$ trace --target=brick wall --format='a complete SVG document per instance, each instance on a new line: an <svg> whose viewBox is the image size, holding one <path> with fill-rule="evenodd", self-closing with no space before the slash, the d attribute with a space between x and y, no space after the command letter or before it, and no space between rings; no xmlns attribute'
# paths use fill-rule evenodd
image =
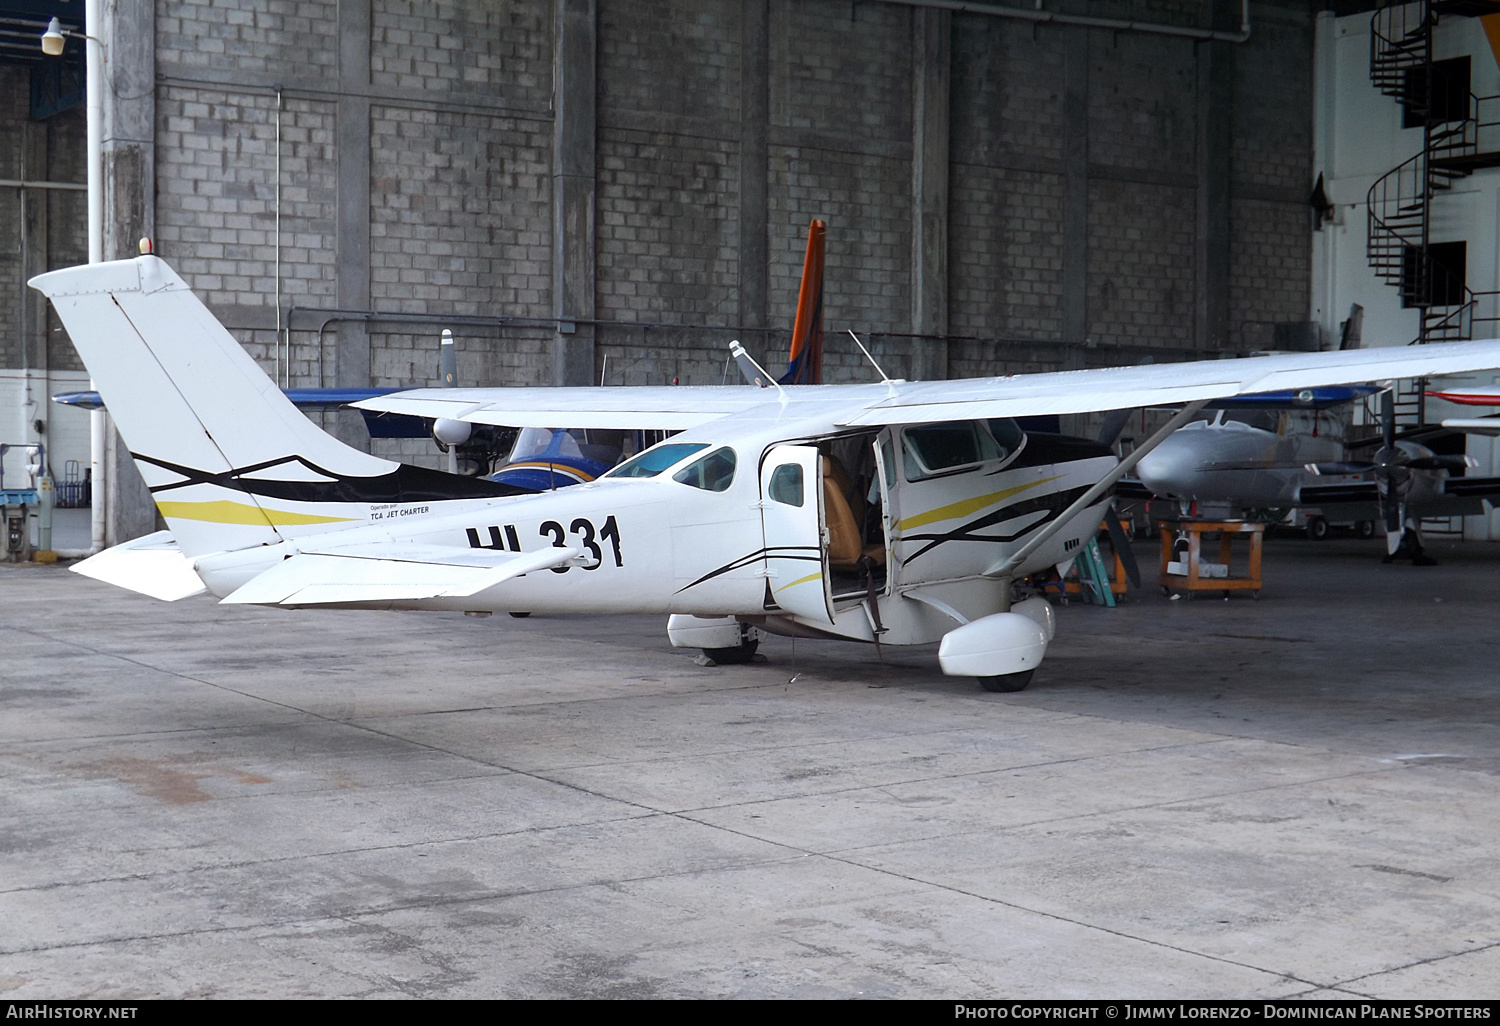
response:
<svg viewBox="0 0 1500 1026"><path fill-rule="evenodd" d="M599 7L599 103L604 124L616 123L620 113L665 114L710 119L726 125L737 121L739 114L741 4L736 0L601 0Z"/></svg>
<svg viewBox="0 0 1500 1026"><path fill-rule="evenodd" d="M339 291L339 91L369 98L369 297L373 308L416 317L550 316L553 306L553 1L370 0L367 83L341 80L339 4L331 0L160 0L157 6L157 243L263 364L274 363L275 92L282 86L281 289L284 306L333 308ZM893 375L910 367L912 302L913 9L894 3L769 0L767 223L742 219L742 138L745 8L738 0L598 0L595 260L596 368L612 382L722 381L726 341L737 334L775 370L784 364L809 219L828 221L826 379L865 380L874 373L841 330L858 330ZM1080 353L1059 348L1071 281L1081 284L1092 362L1111 362L1111 347L1195 347L1199 126L1197 50L1191 40L1098 31L1084 33L1082 130L1088 166L1068 169L1066 86L1082 30L955 13L952 17L947 287L950 373L966 375L1065 365ZM1233 59L1228 302L1232 346L1262 345L1270 324L1307 316L1308 224L1299 204L1310 184L1311 27L1305 10L1290 1L1254 4L1252 42L1227 49ZM459 326L461 377L475 383L536 383L551 379L550 329ZM371 382L391 384L432 381L437 324L371 323ZM735 333L746 233L764 231L768 251L767 332ZM290 337L293 384L331 383L335 335L307 313ZM83 197L54 193L48 243L59 263L82 258ZM1200 0L1100 0L1090 13L1201 25ZM81 179L81 109L54 119L54 175ZM1067 215L1085 204L1081 264L1065 269ZM0 140L19 136L21 80L0 115ZM8 197L0 195L0 230L14 235ZM0 256L0 290L19 288Z"/></svg>
<svg viewBox="0 0 1500 1026"><path fill-rule="evenodd" d="M1129 346L1192 348L1193 334L1195 199L1191 189L1108 180L1090 182L1088 267L1089 341L1102 347Z"/></svg>
<svg viewBox="0 0 1500 1026"><path fill-rule="evenodd" d="M163 86L157 97L157 249L231 327L274 326L276 258L276 97L268 94ZM334 292L335 217L334 110L329 102L288 97L281 112L280 270L283 305L329 305Z"/></svg>
<svg viewBox="0 0 1500 1026"><path fill-rule="evenodd" d="M231 69L246 74L265 74L294 80L310 74L331 74L337 62L336 0L157 0L156 47L158 65L219 71Z"/></svg>
<svg viewBox="0 0 1500 1026"><path fill-rule="evenodd" d="M470 91L487 93L512 106L545 106L551 86L551 6L523 0L486 0L482 2L419 2L415 0L374 0L371 11L370 75L373 86L432 92L436 95Z"/></svg>
<svg viewBox="0 0 1500 1026"><path fill-rule="evenodd" d="M1112 168L1147 169L1163 173L1190 174L1195 165L1197 88L1196 49L1192 42L1166 36L1096 31L1089 34L1088 156L1091 164Z"/></svg>
<svg viewBox="0 0 1500 1026"><path fill-rule="evenodd" d="M379 106L371 112L371 295L374 309L408 313L541 317L550 311L551 282L550 211L551 194L550 123L475 113Z"/></svg>
<svg viewBox="0 0 1500 1026"><path fill-rule="evenodd" d="M1242 351L1273 346L1275 324L1308 319L1311 281L1310 210L1305 201L1317 177L1311 161L1311 122L1301 111L1312 91L1312 45L1303 24L1312 17L1306 10L1288 6L1273 19L1263 18L1235 66L1235 104L1231 132L1231 266L1229 303L1231 347Z"/></svg>
<svg viewBox="0 0 1500 1026"><path fill-rule="evenodd" d="M738 278L738 166L736 145L721 140L605 128L599 132L597 211L599 224L596 316L606 320L733 325L736 311L733 296Z"/></svg>

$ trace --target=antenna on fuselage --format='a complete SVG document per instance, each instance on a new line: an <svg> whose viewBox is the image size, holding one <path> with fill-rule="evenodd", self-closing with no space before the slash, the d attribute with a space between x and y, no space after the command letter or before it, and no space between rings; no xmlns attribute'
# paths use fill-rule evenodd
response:
<svg viewBox="0 0 1500 1026"><path fill-rule="evenodd" d="M781 401L786 402L786 394L776 379L772 376L753 359L738 341L734 340L730 344L730 352L746 380L750 384L761 388L776 387Z"/></svg>
<svg viewBox="0 0 1500 1026"><path fill-rule="evenodd" d="M892 381L874 358L855 333L850 329L846 329L848 333L855 342L867 359L881 376L882 383L889 385Z"/></svg>

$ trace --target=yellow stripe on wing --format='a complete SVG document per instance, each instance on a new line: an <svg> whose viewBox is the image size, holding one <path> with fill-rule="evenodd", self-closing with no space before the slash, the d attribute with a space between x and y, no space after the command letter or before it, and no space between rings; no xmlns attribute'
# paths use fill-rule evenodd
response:
<svg viewBox="0 0 1500 1026"><path fill-rule="evenodd" d="M226 500L202 502L165 501L156 503L164 518L190 520L213 523L234 524L257 526L287 526L345 522L362 518L326 516L291 512Z"/></svg>
<svg viewBox="0 0 1500 1026"><path fill-rule="evenodd" d="M901 520L898 525L898 530L904 531L940 521L961 518L1020 493L1047 483L1061 479L1061 475L1058 475L953 503Z"/></svg>

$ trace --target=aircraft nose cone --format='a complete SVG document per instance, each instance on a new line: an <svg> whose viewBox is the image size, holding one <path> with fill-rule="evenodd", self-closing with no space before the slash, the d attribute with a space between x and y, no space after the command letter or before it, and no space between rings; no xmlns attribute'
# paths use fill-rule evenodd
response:
<svg viewBox="0 0 1500 1026"><path fill-rule="evenodd" d="M1137 463L1136 472L1142 483L1156 495L1191 498L1195 475L1200 461L1195 449L1174 435L1167 438Z"/></svg>

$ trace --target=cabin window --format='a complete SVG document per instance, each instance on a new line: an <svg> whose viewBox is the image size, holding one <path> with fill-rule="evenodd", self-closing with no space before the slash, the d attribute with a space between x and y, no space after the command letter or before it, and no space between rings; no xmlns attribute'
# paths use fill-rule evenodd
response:
<svg viewBox="0 0 1500 1026"><path fill-rule="evenodd" d="M800 464L784 464L776 468L770 479L768 490L769 497L776 502L797 507L804 505L804 480L803 469Z"/></svg>
<svg viewBox="0 0 1500 1026"><path fill-rule="evenodd" d="M976 422L965 421L936 424L907 428L902 431L907 479L913 481L943 473L956 472L962 468L1005 458L1009 453L985 427Z"/></svg>
<svg viewBox="0 0 1500 1026"><path fill-rule="evenodd" d="M693 487L715 492L725 491L733 481L737 463L735 452L731 448L725 447L717 450L685 467L673 476L673 480Z"/></svg>
<svg viewBox="0 0 1500 1026"><path fill-rule="evenodd" d="M676 443L656 446L641 453L604 476L612 478L645 478L654 477L693 454L707 448L707 443Z"/></svg>

